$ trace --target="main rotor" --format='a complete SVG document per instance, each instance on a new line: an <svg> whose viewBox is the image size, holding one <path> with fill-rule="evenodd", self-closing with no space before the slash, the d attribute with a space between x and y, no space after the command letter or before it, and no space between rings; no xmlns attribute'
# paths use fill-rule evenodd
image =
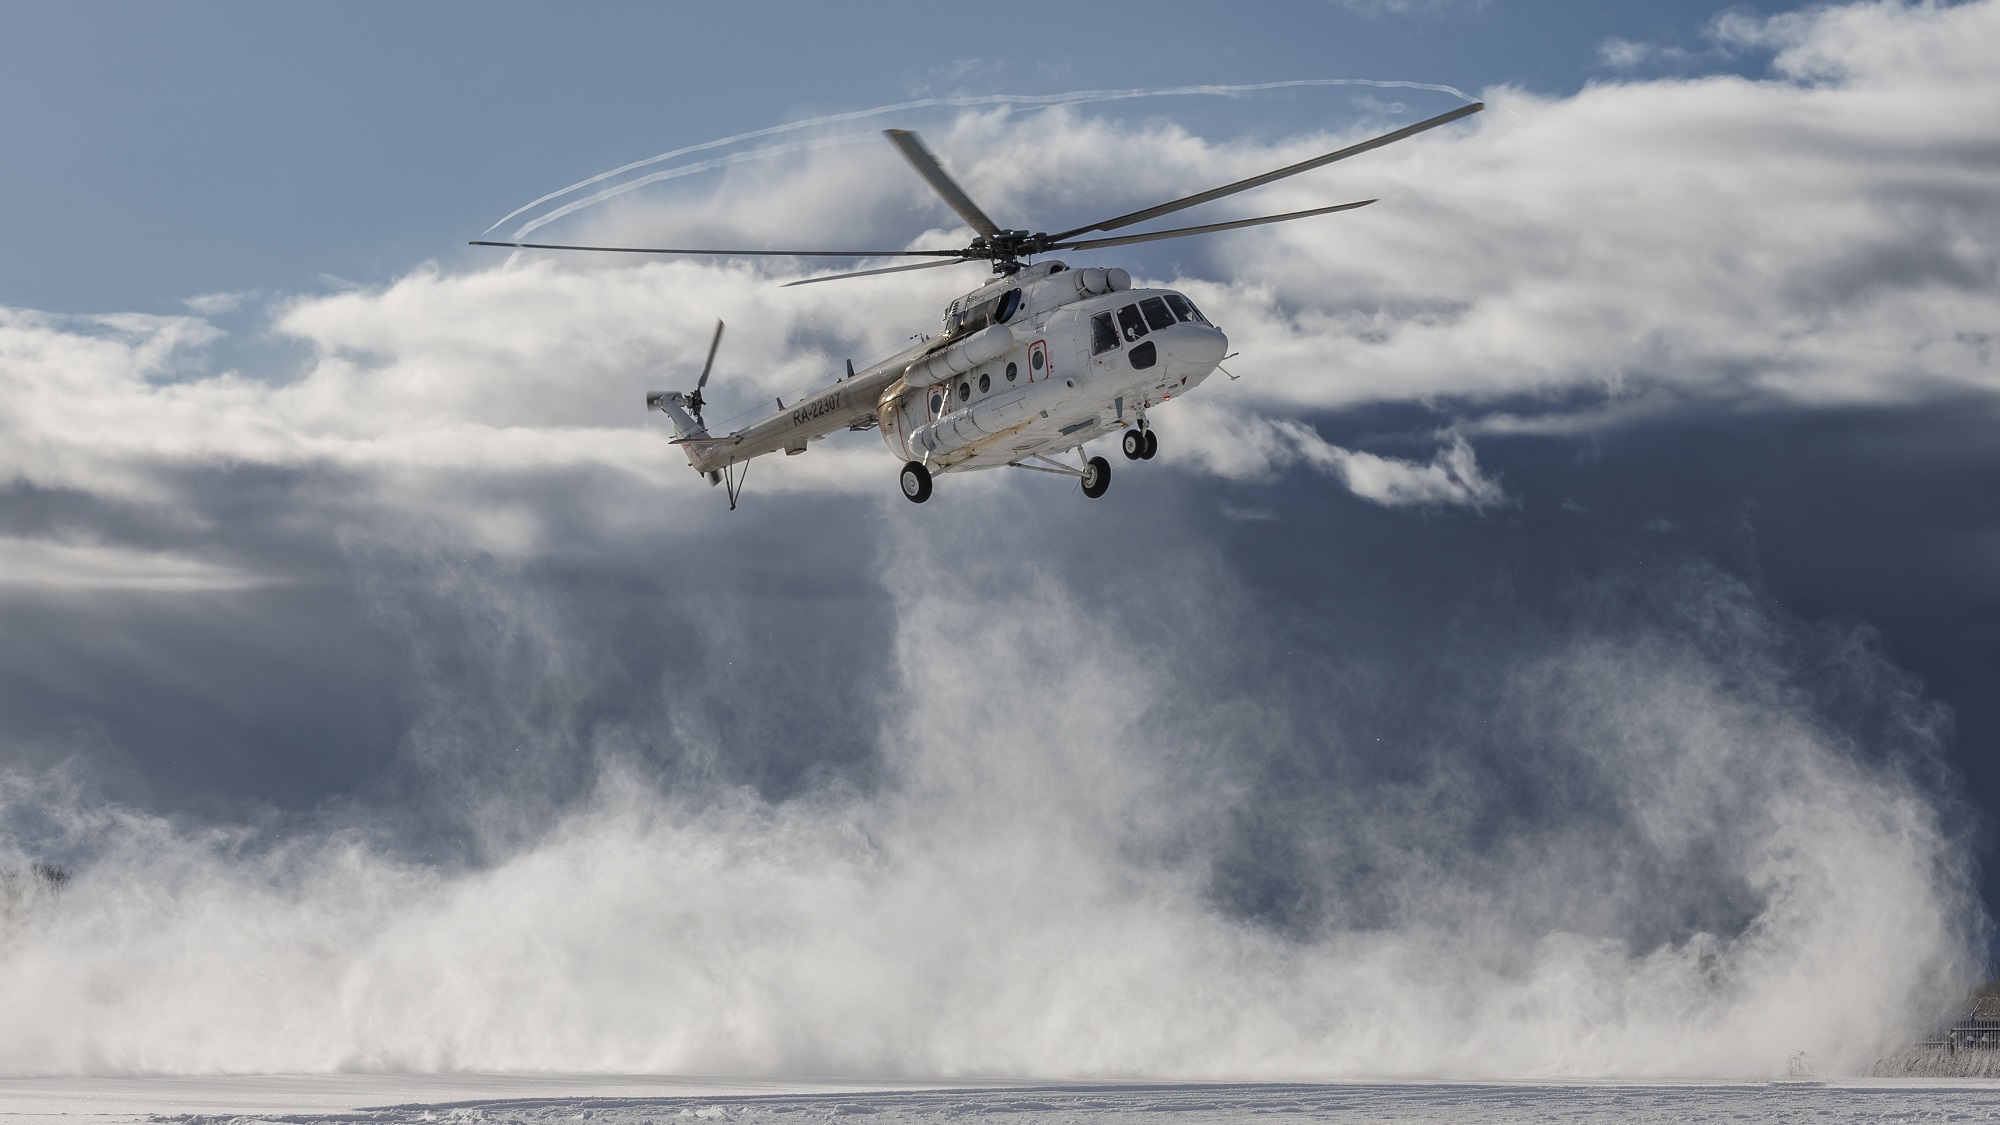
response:
<svg viewBox="0 0 2000 1125"><path fill-rule="evenodd" d="M469 244L509 248L742 257L925 258L922 262L808 278L787 284L795 285L930 268L973 261L990 261L995 274L1011 274L1021 269L1022 259L1053 251L1090 250L1264 225L1354 209L1377 201L1368 199L1287 213L1196 226L1093 238L1076 237L1097 232L1110 232L1287 178L1406 138L1484 110L1484 104L1475 102L1395 131L1317 157L1216 188L1058 233L1001 228L962 189L913 131L890 129L884 134L951 209L976 232L968 246L958 250L866 250L718 249L588 246L476 240Z"/></svg>

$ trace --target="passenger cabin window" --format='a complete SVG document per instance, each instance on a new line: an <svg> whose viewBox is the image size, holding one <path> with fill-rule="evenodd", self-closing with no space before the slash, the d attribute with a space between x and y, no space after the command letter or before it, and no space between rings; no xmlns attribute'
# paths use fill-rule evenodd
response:
<svg viewBox="0 0 2000 1125"><path fill-rule="evenodd" d="M1006 367L1005 372L1006 379L1011 382L1016 380L1018 372L1017 364L1013 362L1009 362Z"/></svg>
<svg viewBox="0 0 2000 1125"><path fill-rule="evenodd" d="M989 374L982 374L978 381L979 391L983 394L989 392L991 387L991 379Z"/></svg>
<svg viewBox="0 0 2000 1125"><path fill-rule="evenodd" d="M1136 305L1127 305L1120 309L1117 314L1119 326L1125 342L1134 342L1145 336L1148 330L1141 314Z"/></svg>
<svg viewBox="0 0 2000 1125"><path fill-rule="evenodd" d="M1177 293L1169 293L1165 295L1164 300L1179 320L1185 322L1193 319L1193 314L1190 306L1186 299Z"/></svg>
<svg viewBox="0 0 2000 1125"><path fill-rule="evenodd" d="M1038 372L1044 367L1044 355L1039 349L1031 352L1031 365L1034 370ZM1105 326L1108 335L1109 323L1108 318L1101 318L1105 320ZM1112 346L1116 346L1114 336Z"/></svg>
<svg viewBox="0 0 2000 1125"><path fill-rule="evenodd" d="M963 401L969 399L971 391L969 382L961 382L958 391L958 397Z"/></svg>
<svg viewBox="0 0 2000 1125"><path fill-rule="evenodd" d="M1139 306L1148 325L1155 331L1173 326L1176 322L1165 301L1158 297L1143 300Z"/></svg>
<svg viewBox="0 0 2000 1125"><path fill-rule="evenodd" d="M1097 355L1120 347L1117 331L1112 324L1112 314L1108 312L1095 315L1091 320L1092 354Z"/></svg>

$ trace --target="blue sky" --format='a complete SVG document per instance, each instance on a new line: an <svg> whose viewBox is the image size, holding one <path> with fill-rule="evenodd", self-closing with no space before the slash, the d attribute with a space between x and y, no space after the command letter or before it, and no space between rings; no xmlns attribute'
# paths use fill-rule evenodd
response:
<svg viewBox="0 0 2000 1125"><path fill-rule="evenodd" d="M805 117L947 92L1013 93L1334 77L1417 80L1478 91L1500 83L1565 94L1594 79L1628 75L1599 58L1603 44L1619 39L1687 50L1677 71L1761 70L1766 57L1718 52L1702 33L1718 9L1708 2L1620 4L1433 0L1395 3L1012 5L997 26L985 4L593 4L579 10L540 4L148 5L87 2L10 6L0 41L0 98L15 109L0 120L0 187L10 250L0 262L0 303L68 312L173 311L181 298L215 291L312 289L321 275L379 284L428 259L465 260L460 243L512 208L575 179L669 148ZM1272 129L1300 128L1339 103L1266 99L1258 107Z"/></svg>

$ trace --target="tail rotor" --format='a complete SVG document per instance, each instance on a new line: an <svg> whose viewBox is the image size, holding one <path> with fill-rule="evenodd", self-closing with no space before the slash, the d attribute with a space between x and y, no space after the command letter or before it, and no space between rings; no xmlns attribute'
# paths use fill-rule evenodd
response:
<svg viewBox="0 0 2000 1125"><path fill-rule="evenodd" d="M668 415L679 438L706 436L706 426L702 414L705 403L704 389L712 373L713 366L724 329L724 322L718 320L707 356L695 387L691 392L656 392L648 394L646 400L648 409L657 409Z"/></svg>
<svg viewBox="0 0 2000 1125"><path fill-rule="evenodd" d="M687 398L687 409L697 423L705 430L705 425L702 421L702 409L704 405L703 391L709 379L725 326L723 321L718 319L708 354L695 388Z"/></svg>

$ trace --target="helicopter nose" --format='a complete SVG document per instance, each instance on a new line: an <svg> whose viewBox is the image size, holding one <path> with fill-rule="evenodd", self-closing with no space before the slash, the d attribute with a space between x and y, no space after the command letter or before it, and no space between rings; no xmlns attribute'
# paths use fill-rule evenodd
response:
<svg viewBox="0 0 2000 1125"><path fill-rule="evenodd" d="M1167 352L1169 373L1175 375L1189 375L1206 374L1223 359L1227 351L1227 337L1222 331L1211 326L1185 323L1171 328L1172 338L1168 343Z"/></svg>

